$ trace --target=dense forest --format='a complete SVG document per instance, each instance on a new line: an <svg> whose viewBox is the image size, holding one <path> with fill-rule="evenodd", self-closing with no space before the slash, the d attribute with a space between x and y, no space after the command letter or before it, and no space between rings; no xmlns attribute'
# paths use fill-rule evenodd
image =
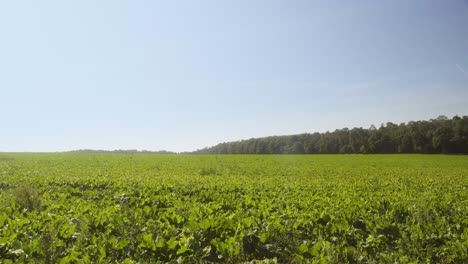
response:
<svg viewBox="0 0 468 264"><path fill-rule="evenodd" d="M215 146L194 151L198 154L306 154L365 153L421 153L468 154L468 116L454 116L451 120L445 116L440 116L435 119L398 124L389 122L377 128L373 125L369 128L338 129L332 132L281 136L274 136L262 138L255 138L233 142L222 143Z"/></svg>

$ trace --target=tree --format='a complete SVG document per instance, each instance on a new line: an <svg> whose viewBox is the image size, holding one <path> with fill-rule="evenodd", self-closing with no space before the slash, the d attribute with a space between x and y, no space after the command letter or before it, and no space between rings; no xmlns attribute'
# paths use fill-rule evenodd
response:
<svg viewBox="0 0 468 264"><path fill-rule="evenodd" d="M358 128L350 129L346 128L338 129L333 132L294 135L288 136L277 136L223 143L217 145L213 147L196 151L195 153L230 154L310 154L357 153L468 153L468 116L454 116L451 120L444 115L428 121L417 121L399 125L389 122L381 125L378 129L373 125L368 129Z"/></svg>

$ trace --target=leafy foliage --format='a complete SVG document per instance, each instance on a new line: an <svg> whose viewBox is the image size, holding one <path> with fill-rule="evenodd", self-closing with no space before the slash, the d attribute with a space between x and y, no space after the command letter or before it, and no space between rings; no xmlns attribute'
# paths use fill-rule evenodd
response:
<svg viewBox="0 0 468 264"><path fill-rule="evenodd" d="M0 160L0 262L67 263L236 263L244 262L258 263L466 263L468 259L468 156L379 155L239 156L121 154L85 153L63 153L59 154L9 154L11 159Z"/></svg>
<svg viewBox="0 0 468 264"><path fill-rule="evenodd" d="M373 125L370 129L356 128L350 129L346 128L324 133L304 134L288 136L277 136L262 138L256 138L234 142L222 143L212 147L195 151L196 154L316 154L385 153L461 153L468 154L468 116L448 118L440 115L438 118L427 121L410 122L406 124L397 125L390 122L383 124L377 130Z"/></svg>

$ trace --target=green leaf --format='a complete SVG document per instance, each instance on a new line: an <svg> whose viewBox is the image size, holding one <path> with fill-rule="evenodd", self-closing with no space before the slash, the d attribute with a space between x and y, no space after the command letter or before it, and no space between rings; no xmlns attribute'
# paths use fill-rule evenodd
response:
<svg viewBox="0 0 468 264"><path fill-rule="evenodd" d="M175 238L171 238L171 239L166 242L166 243L170 249L175 249L178 244L178 242Z"/></svg>
<svg viewBox="0 0 468 264"><path fill-rule="evenodd" d="M177 251L176 254L178 255L182 254L188 250L189 249L185 246L181 246Z"/></svg>
<svg viewBox="0 0 468 264"><path fill-rule="evenodd" d="M321 252L323 246L322 241L320 241L313 245L313 246L310 253L311 253L312 256L320 256L320 252Z"/></svg>
<svg viewBox="0 0 468 264"><path fill-rule="evenodd" d="M303 254L309 251L309 249L306 244L303 243L297 248L300 253Z"/></svg>

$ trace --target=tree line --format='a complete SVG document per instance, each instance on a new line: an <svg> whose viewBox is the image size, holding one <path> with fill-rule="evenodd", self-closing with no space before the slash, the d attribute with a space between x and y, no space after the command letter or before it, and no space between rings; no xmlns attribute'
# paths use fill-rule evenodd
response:
<svg viewBox="0 0 468 264"><path fill-rule="evenodd" d="M199 154L335 154L340 153L345 154L358 153L362 154L375 153L423 153L432 154L436 153L449 154L468 154L468 116L454 116L451 120L444 115L428 121L419 121L397 124L389 122L377 128L373 125L369 128L338 129L332 132L278 136L274 136L222 143L215 146L198 150L192 153Z"/></svg>
<svg viewBox="0 0 468 264"><path fill-rule="evenodd" d="M166 151L167 150L153 151L145 150L127 149L107 150L87 149L79 149L77 150L68 151L68 152L87 153L109 153L128 154L140 154L138 153L145 154L165 154L163 155L172 154L177 154L176 152Z"/></svg>

